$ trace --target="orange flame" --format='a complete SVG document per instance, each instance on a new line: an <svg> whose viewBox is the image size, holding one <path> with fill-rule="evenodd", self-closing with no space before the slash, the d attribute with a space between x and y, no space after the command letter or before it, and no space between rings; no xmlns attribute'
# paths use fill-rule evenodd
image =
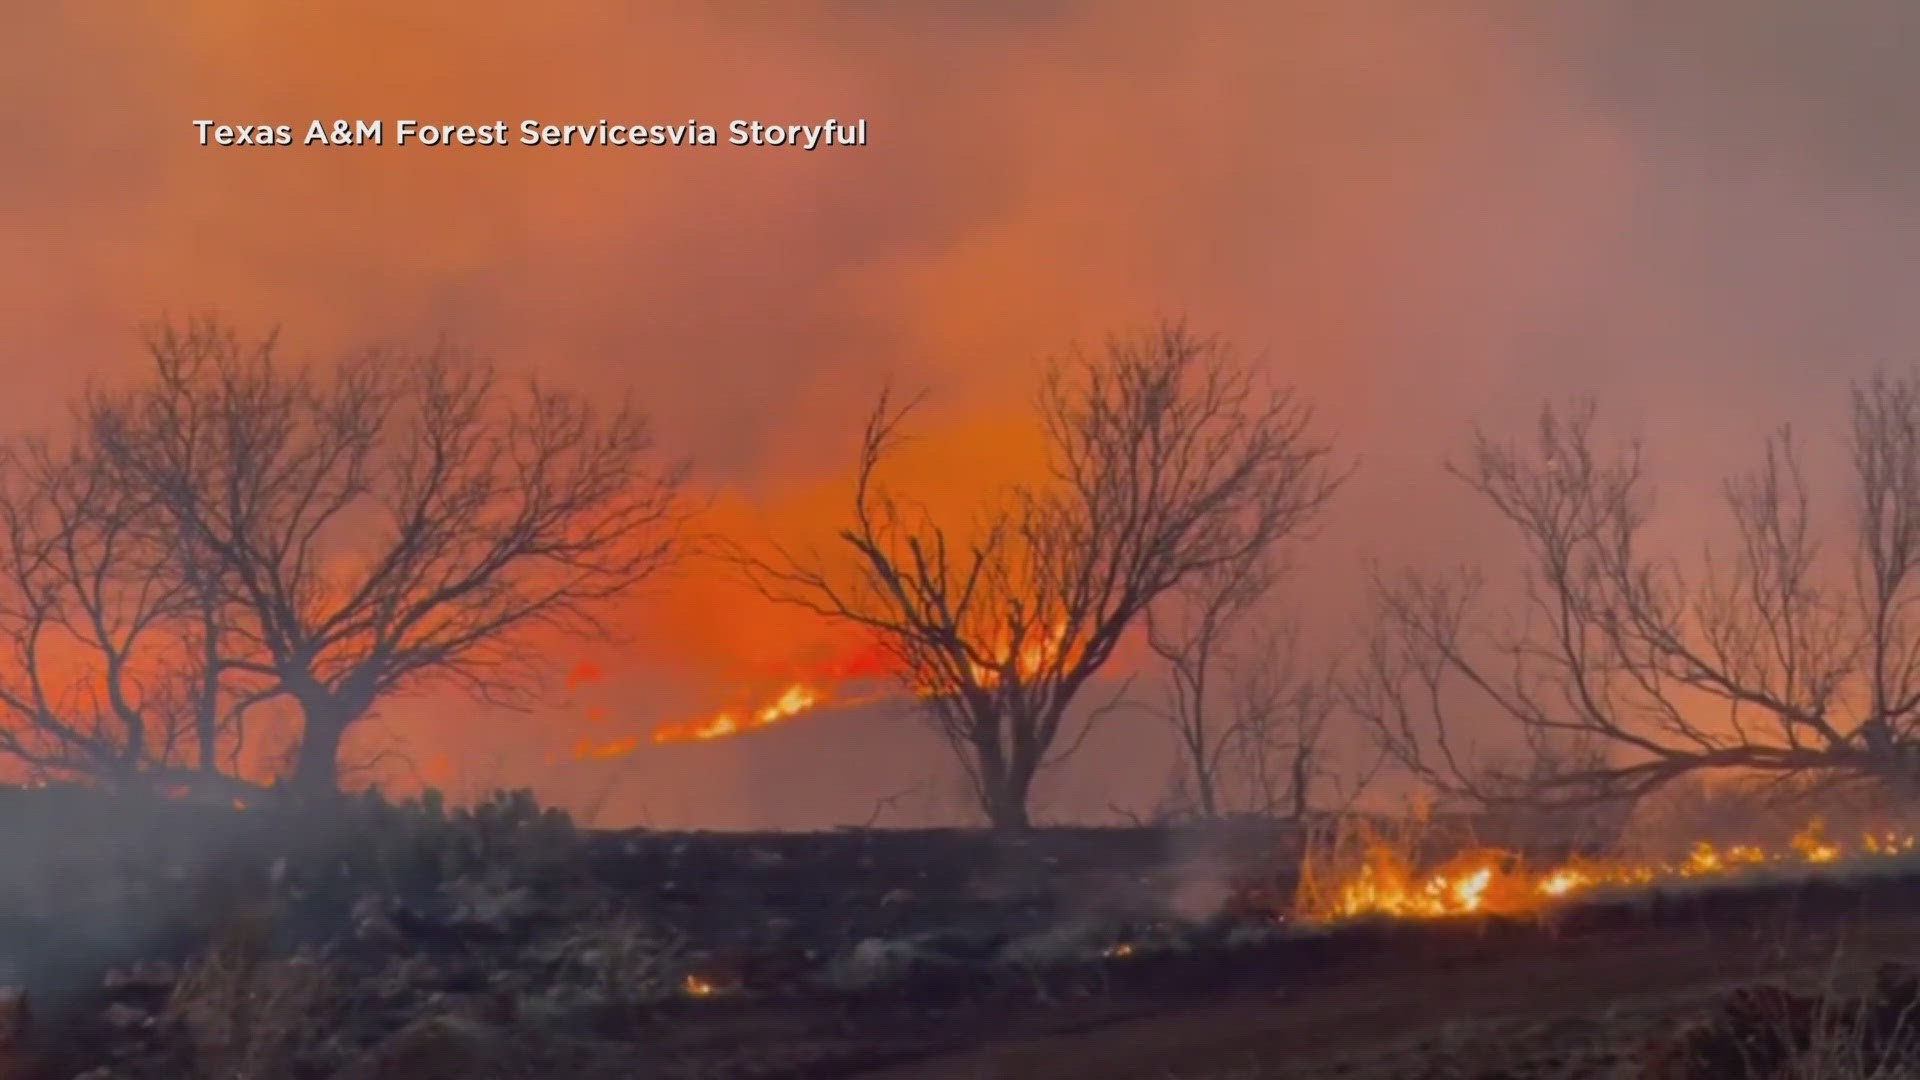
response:
<svg viewBox="0 0 1920 1080"><path fill-rule="evenodd" d="M1004 637L1002 643L989 657L989 662L969 661L970 675L977 685L990 688L999 684L1006 670L1011 667L1016 677L1023 680L1031 679L1049 668L1063 656L1067 631L1066 622L1057 622L1044 637L1022 643L1015 656L1009 634Z"/></svg>
<svg viewBox="0 0 1920 1080"><path fill-rule="evenodd" d="M789 687L773 702L745 716L734 711L724 711L702 720L659 728L653 733L653 742L657 744L716 739L738 734L744 731L778 724L815 708L826 700L825 693L802 683L795 683Z"/></svg>
<svg viewBox="0 0 1920 1080"><path fill-rule="evenodd" d="M821 685L880 678L895 667L886 650L873 646L838 663L818 667L816 677L791 683L773 701L755 710L728 709L699 720L656 728L651 742L661 744L716 740L775 725L830 704L845 708L880 700L891 695L878 692L848 699ZM970 675L979 686L992 687L999 683L1009 668L1020 678L1033 678L1059 659L1065 646L1067 626L1061 621L1042 639L1024 642L1014 656L1010 641L984 662L969 661ZM577 759L619 757L635 748L631 739L601 746L579 745ZM921 698L945 690L920 689Z"/></svg>
<svg viewBox="0 0 1920 1080"><path fill-rule="evenodd" d="M790 685L768 704L752 711L726 710L698 720L659 727L652 733L651 742L657 745L720 739L779 724L828 704L849 708L881 700L890 695L874 694L845 697L805 682L797 682ZM626 756L639 748L642 740L635 735L602 743L584 740L574 745L573 756L576 761L610 760Z"/></svg>
<svg viewBox="0 0 1920 1080"><path fill-rule="evenodd" d="M1857 848L1827 840L1818 818L1792 837L1783 852L1748 843L1721 847L1704 841L1695 843L1684 858L1675 861L1581 860L1538 871L1526 870L1507 854L1494 851L1466 852L1423 872L1387 845L1370 845L1359 867L1337 882L1330 892L1303 905L1302 914L1315 921L1334 922L1369 917L1425 919L1485 913L1523 913L1576 894L1605 886L1643 886L1662 881L1721 876L1753 868L1825 865L1845 860L1915 854L1916 837L1890 831L1864 834Z"/></svg>
<svg viewBox="0 0 1920 1080"><path fill-rule="evenodd" d="M639 747L638 737L627 737L602 744L595 744L583 741L576 745L574 755L577 760L608 760L624 756Z"/></svg>

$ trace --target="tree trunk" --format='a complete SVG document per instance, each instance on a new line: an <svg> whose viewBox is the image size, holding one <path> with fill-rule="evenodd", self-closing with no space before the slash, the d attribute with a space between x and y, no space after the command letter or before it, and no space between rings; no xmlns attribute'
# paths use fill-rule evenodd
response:
<svg viewBox="0 0 1920 1080"><path fill-rule="evenodd" d="M203 638L194 722L198 751L199 770L208 775L218 775L220 685L221 677L218 630L215 610L209 601L203 601L201 616Z"/></svg>
<svg viewBox="0 0 1920 1080"><path fill-rule="evenodd" d="M1017 784L1009 777L996 782L984 794L983 807L991 827L997 830L1021 831L1031 827L1027 804L1027 784Z"/></svg>
<svg viewBox="0 0 1920 1080"><path fill-rule="evenodd" d="M304 795L332 795L339 791L339 753L348 724L326 710L307 710L290 785L295 792Z"/></svg>
<svg viewBox="0 0 1920 1080"><path fill-rule="evenodd" d="M991 827L998 830L1020 831L1031 827L1028 805L1033 781L1037 771L1037 761L1025 761L1017 755L1015 760L995 768L983 769L982 806Z"/></svg>
<svg viewBox="0 0 1920 1080"><path fill-rule="evenodd" d="M1202 754L1196 754L1193 763L1193 769L1197 788L1196 793L1201 817L1209 822L1219 818L1219 811L1213 772L1207 765Z"/></svg>
<svg viewBox="0 0 1920 1080"><path fill-rule="evenodd" d="M1304 821L1311 807L1311 785L1315 774L1313 752L1303 745L1295 748L1294 753L1291 807L1294 821Z"/></svg>

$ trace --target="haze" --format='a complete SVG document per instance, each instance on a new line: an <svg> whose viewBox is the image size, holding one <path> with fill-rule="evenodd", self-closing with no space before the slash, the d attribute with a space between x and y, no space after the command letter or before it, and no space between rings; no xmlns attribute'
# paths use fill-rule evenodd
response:
<svg viewBox="0 0 1920 1080"><path fill-rule="evenodd" d="M0 281L8 378L0 426L43 427L85 382L135 368L138 324L158 314L214 310L316 356L355 345L455 340L559 382L642 394L668 448L693 457L722 527L820 537L844 505L852 438L883 377L932 389L921 487L952 506L1031 459L1026 408L1037 358L1174 312L1229 337L1299 386L1362 469L1311 546L1290 602L1329 639L1347 634L1363 560L1472 560L1488 539L1439 464L1476 424L1512 425L1545 398L1582 391L1651 441L1668 506L1685 521L1764 428L1790 418L1826 434L1853 373L1909 358L1920 322L1920 156L1913 147L1920 74L1900 49L1920 32L1920 9L1899 2L1517 3L1014 4L795 3L774 17L745 6L580 4L536 14L522 5L216 2L23 7L0 49ZM631 645L556 658L606 673L548 715L491 716L465 703L396 702L380 727L431 777L456 789L526 783L607 823L804 827L867 819L879 798L913 789L900 818L953 816L958 804L915 722L883 707L816 716L766 735L574 763L573 748L643 734L846 654L847 643L697 567L633 605ZM405 118L440 123L680 123L870 121L862 149L199 148L191 124ZM1094 818L1151 801L1167 769L1163 733L1120 722L1041 798L1047 818Z"/></svg>

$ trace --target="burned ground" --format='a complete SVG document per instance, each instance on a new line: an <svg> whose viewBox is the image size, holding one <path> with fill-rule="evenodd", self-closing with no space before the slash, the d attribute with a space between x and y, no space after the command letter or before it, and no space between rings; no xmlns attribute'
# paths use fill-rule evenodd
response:
<svg viewBox="0 0 1920 1080"><path fill-rule="evenodd" d="M1299 844L1277 830L1045 830L1014 838L967 831L746 835L584 832L523 798L500 798L471 812L361 801L316 812L120 802L72 792L21 792L0 801L21 842L7 875L0 950L34 1015L13 1038L12 1075L154 1077L844 1077L1564 1076L1630 1068L1678 1077L1719 1075L1729 1053L1751 1057L1810 1012L1856 1017L1882 1041L1912 982L1885 975L1876 1005L1820 1010L1781 990L1727 998L1731 987L1765 980L1844 981L1886 961L1920 956L1920 879L1900 872L1597 899L1543 918L1378 922L1312 932L1284 919ZM1755 1034L1762 1005L1787 1019ZM25 1015L10 998L0 1008L10 1025Z"/></svg>

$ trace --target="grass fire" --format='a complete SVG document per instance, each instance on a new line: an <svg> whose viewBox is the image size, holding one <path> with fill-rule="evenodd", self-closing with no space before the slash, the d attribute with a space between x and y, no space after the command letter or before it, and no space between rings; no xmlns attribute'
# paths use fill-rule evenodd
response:
<svg viewBox="0 0 1920 1080"><path fill-rule="evenodd" d="M1920 1080L1920 187L1920 4L1910 0L1521 3L849 2L761 4L148 3L12 3L0 43L0 648L0 1080Z"/></svg>
<svg viewBox="0 0 1920 1080"><path fill-rule="evenodd" d="M1431 918L1479 914L1527 914L1598 891L1643 889L1689 881L1709 881L1769 870L1778 872L1829 866L1844 870L1869 861L1912 856L1916 837L1891 831L1863 832L1851 846L1826 839L1823 824L1817 819L1796 833L1785 846L1770 848L1753 843L1719 844L1698 840L1678 859L1585 858L1534 868L1513 852L1472 850L1448 857L1429 867L1416 867L1391 842L1367 841L1357 869L1328 883L1310 881L1298 914L1311 920L1338 921L1372 917Z"/></svg>
<svg viewBox="0 0 1920 1080"><path fill-rule="evenodd" d="M1119 1002L1165 1016L1211 1016L1215 992L1245 1004L1362 988L1396 1014L1430 1000L1434 984L1480 1008L1566 963L1595 978L1591 1001L1631 992L1659 1002L1644 1032L1705 1007L1721 1027L1680 1026L1659 1053L1705 1054L1704 1080L1724 1053L1756 1053L1752 995L1712 1004L1749 958L1711 942L1789 919L1795 935L1764 942L1768 965L1847 966L1852 934L1870 965L1919 940L1920 864L1913 835L1880 825L1842 835L1810 820L1775 844L1697 841L1671 860L1590 854L1554 861L1549 843L1521 851L1455 845L1444 834L1488 821L1358 815L1315 825L1277 821L1031 831L1017 838L982 830L882 830L746 835L585 829L521 792L459 808L432 794L408 801L362 796L326 810L270 793L247 809L57 785L0 790L23 859L117 846L144 859L73 861L57 886L19 878L17 900L65 935L37 951L0 939L26 979L61 1027L15 1018L8 1051L63 1068L105 1052L129 1078L225 1075L242 1058L290 1077L329 1067L349 1078L430 1052L474 1070L633 1069L638 1046L719 1075L747 1075L802 1053L812 1074L898 1069L901 1041L992 1055L1007 1035L1093 1052L1086 1033L1152 1042L1109 1011ZM114 940L99 931L134 912L174 911L196 930L174 944ZM1896 1010L1920 1000L1920 975L1897 970L1848 1008ZM1324 1046L1326 1019L1280 1011L1271 1028ZM1155 1035L1197 1054L1210 1027L1197 1017ZM743 1046L731 1033L747 1022L787 1032L778 1048ZM171 869L219 853L219 891ZM1355 1030L1346 1053L1412 1068ZM1820 1007L1809 991L1785 990L1775 1004ZM807 895L769 919L765 896ZM1440 856L1421 861L1414 838L1441 842ZM96 980L60 981L82 958ZM916 1064L941 1069L940 1050L912 1056ZM1623 1062L1652 1051L1612 1043ZM900 1000L932 1014L903 1019ZM1413 972L1430 984L1396 989Z"/></svg>
<svg viewBox="0 0 1920 1080"><path fill-rule="evenodd" d="M701 721L665 726L655 730L651 739L658 744L722 738L789 720L820 705L824 699L821 692L801 684L795 684L783 691L776 700L743 716L726 710Z"/></svg>

